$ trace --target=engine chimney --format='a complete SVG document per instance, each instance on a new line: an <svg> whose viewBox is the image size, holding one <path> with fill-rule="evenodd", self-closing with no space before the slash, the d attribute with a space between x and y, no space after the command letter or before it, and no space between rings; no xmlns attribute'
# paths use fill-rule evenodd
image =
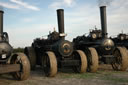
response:
<svg viewBox="0 0 128 85"><path fill-rule="evenodd" d="M2 40L3 30L3 15L4 11L0 10L0 42Z"/></svg>
<svg viewBox="0 0 128 85"><path fill-rule="evenodd" d="M106 11L106 6L101 6L100 9L101 22L102 34L102 38L107 38L107 24Z"/></svg>
<svg viewBox="0 0 128 85"><path fill-rule="evenodd" d="M65 36L64 31L64 10L62 9L58 9L57 12L58 25L58 29L61 37L62 37L63 40Z"/></svg>

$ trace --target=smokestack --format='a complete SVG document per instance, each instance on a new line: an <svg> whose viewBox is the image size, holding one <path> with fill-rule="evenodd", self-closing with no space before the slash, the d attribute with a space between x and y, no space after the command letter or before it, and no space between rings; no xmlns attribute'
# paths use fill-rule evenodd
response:
<svg viewBox="0 0 128 85"><path fill-rule="evenodd" d="M0 42L2 40L3 30L3 15L4 11L0 10Z"/></svg>
<svg viewBox="0 0 128 85"><path fill-rule="evenodd" d="M64 33L64 10L62 9L58 9L57 12L58 25L58 27L59 33L63 35ZM65 37L63 36L62 36L63 38Z"/></svg>
<svg viewBox="0 0 128 85"><path fill-rule="evenodd" d="M101 6L100 9L101 21L102 34L102 38L107 38L107 24L106 11L106 6Z"/></svg>
<svg viewBox="0 0 128 85"><path fill-rule="evenodd" d="M1 9L0 12L0 35L4 34L3 33L3 13L4 13Z"/></svg>

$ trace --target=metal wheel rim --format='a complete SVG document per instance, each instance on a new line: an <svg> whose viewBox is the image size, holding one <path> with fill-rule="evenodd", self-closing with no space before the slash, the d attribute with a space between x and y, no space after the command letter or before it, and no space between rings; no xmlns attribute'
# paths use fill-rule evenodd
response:
<svg viewBox="0 0 128 85"><path fill-rule="evenodd" d="M42 59L43 59L42 62L43 60L42 64L44 65L42 65L44 69L45 75L49 77L54 77L56 75L57 71L57 62L56 57L54 53L54 52L49 51L47 52L46 52Z"/></svg>
<svg viewBox="0 0 128 85"><path fill-rule="evenodd" d="M48 55L45 55L43 61L44 62L43 65L44 71L47 77L49 75L50 71L50 63Z"/></svg>
<svg viewBox="0 0 128 85"><path fill-rule="evenodd" d="M116 58L116 59L113 63L112 61L112 66L114 70L119 70L121 68L122 58L118 49L114 51L114 55Z"/></svg>

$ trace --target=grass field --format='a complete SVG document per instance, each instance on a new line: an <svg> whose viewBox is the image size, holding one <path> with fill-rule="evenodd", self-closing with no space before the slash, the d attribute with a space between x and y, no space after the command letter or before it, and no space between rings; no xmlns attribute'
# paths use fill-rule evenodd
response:
<svg viewBox="0 0 128 85"><path fill-rule="evenodd" d="M61 69L56 76L51 78L45 77L41 68L37 68L37 70L36 71L32 71L31 74L31 75L28 80L24 81L19 81L13 80L13 78L11 76L7 75L1 75L0 78L0 85L128 85L128 71L124 72L118 71L113 71L110 66L107 67L107 66L101 66L99 70L95 73L90 73L86 72L88 73L78 74L74 73L71 69L69 70ZM103 68L105 67L107 68ZM108 68L109 67L109 70Z"/></svg>

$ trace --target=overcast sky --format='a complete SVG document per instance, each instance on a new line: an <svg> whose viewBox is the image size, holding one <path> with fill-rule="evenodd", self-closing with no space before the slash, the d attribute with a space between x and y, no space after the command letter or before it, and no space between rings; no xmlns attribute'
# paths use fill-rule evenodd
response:
<svg viewBox="0 0 128 85"><path fill-rule="evenodd" d="M30 46L34 38L45 36L50 32L48 31L53 31L54 26L58 32L57 18L56 13L56 9L64 8L65 18L65 32L69 35L65 38L72 41L73 38L79 35L82 35L89 32L89 29L94 29L95 25L100 29L101 28L100 23L100 18L99 5L107 5L107 20L108 32L109 36L114 36L119 33L123 30L124 33L128 33L128 0L0 0L0 9L3 9L5 13L4 14L4 31L8 32L10 40L10 44L14 47L21 47Z"/></svg>

